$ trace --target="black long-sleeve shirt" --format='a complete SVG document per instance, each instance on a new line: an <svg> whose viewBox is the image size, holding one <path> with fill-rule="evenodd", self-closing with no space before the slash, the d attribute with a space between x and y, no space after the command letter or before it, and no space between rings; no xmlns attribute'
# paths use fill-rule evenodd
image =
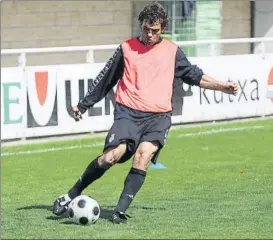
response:
<svg viewBox="0 0 273 240"><path fill-rule="evenodd" d="M124 61L122 49L121 44L116 50L113 55L108 61L105 66L94 80L87 93L84 98L79 101L78 106L79 112L83 113L89 108L104 98L111 89L116 85L119 80L123 76L124 68ZM175 62L174 85L173 83L174 88L177 87L181 87L182 83L184 82L190 85L200 86L200 81L203 75L203 71L195 65L192 65L188 60L183 51L178 47L176 54ZM161 60L164 61L164 59Z"/></svg>

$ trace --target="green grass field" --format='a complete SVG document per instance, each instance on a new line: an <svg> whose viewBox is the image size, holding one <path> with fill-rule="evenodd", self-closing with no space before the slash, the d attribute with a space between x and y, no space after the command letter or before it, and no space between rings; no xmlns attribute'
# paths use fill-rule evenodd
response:
<svg viewBox="0 0 273 240"><path fill-rule="evenodd" d="M1 234L4 239L87 239L96 238L129 239L133 238L148 239L155 238L220 239L250 239L269 239L273 237L273 118L265 120L198 126L191 128L176 129L170 132L168 141L159 159L168 168L159 170L149 169L145 184L127 212L134 217L129 220L127 225L114 225L105 219L116 204L123 186L124 179L130 167L131 162L121 165L116 165L102 178L86 189L85 193L94 197L98 200L101 206L102 214L96 225L86 226L73 225L67 218L56 218L51 212L52 203L58 196L66 192L74 183L91 160L99 154L102 148L103 138L95 138L8 147L2 147L2 179L1 183L2 197L2 229ZM52 149L48 152L38 152L42 149Z"/></svg>

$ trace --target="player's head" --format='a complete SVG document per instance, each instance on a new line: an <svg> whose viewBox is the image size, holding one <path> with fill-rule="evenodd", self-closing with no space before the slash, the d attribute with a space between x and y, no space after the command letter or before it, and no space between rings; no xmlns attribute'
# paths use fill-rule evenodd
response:
<svg viewBox="0 0 273 240"><path fill-rule="evenodd" d="M140 13L138 18L141 30L142 40L145 44L149 45L153 45L158 42L161 34L163 32L167 25L168 21L168 17L166 11L162 6L162 5L156 2L153 3L148 5L144 7L144 8Z"/></svg>

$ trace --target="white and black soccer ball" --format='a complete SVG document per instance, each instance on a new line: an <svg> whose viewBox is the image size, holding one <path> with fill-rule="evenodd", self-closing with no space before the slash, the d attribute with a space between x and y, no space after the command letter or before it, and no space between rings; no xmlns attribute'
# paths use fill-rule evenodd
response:
<svg viewBox="0 0 273 240"><path fill-rule="evenodd" d="M84 195L80 195L72 200L68 207L68 212L69 218L71 218L74 222L78 224L85 225L94 224L98 219L100 215L100 207L97 201L94 199L88 196Z"/></svg>

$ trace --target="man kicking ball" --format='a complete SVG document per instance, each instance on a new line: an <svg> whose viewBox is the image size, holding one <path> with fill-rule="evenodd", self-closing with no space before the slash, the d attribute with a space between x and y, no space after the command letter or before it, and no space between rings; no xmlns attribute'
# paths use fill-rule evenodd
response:
<svg viewBox="0 0 273 240"><path fill-rule="evenodd" d="M114 115L114 122L105 140L105 145L101 154L92 161L71 189L65 194L61 196L54 202L53 213L57 215L63 214L67 209L68 204L93 182L102 177L107 170L117 163L122 163L128 160L133 156L133 164L124 182L124 187L110 221L119 224L126 223L127 219L126 211L145 181L146 172L150 162L156 163L157 158L166 141L167 135L171 125L173 88L181 86L182 82L202 88L216 90L229 94L236 94L238 87L235 82L229 81L224 83L216 80L204 74L202 70L189 62L181 49L174 43L160 37L167 25L168 19L165 9L158 3L152 3L144 8L140 13L138 18L141 30L141 35L123 42L114 53L105 66L93 82L86 95L73 109L75 121L79 121L86 110L104 98L109 91L117 84L116 101Z"/></svg>

